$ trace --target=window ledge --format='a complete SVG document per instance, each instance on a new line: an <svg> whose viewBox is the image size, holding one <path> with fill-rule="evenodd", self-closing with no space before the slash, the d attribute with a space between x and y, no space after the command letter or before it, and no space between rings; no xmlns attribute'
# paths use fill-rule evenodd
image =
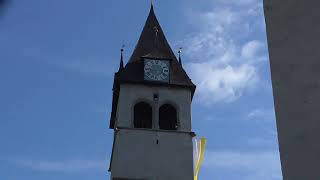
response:
<svg viewBox="0 0 320 180"><path fill-rule="evenodd" d="M191 131L175 130L168 130L158 129L154 129L138 128L134 128L122 127L118 127L114 129L116 130L114 131L124 130L128 130L143 131L161 132L174 133L188 133L193 137L197 136L196 135L195 133Z"/></svg>

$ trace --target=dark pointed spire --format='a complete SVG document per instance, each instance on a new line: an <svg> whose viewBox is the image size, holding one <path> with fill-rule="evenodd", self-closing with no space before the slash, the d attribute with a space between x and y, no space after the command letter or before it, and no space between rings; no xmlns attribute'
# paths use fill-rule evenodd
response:
<svg viewBox="0 0 320 180"><path fill-rule="evenodd" d="M160 58L175 59L175 56L173 52L170 47L169 43L167 41L163 31L158 21L154 11L153 4L151 4L151 6L148 17L145 24L141 34L139 40L129 61L129 63L136 62L141 60L141 57L149 57Z"/></svg>
<svg viewBox="0 0 320 180"><path fill-rule="evenodd" d="M119 70L117 71L120 71L124 69L123 56L124 47L123 45L120 51L121 51L121 56L120 61Z"/></svg>
<svg viewBox="0 0 320 180"><path fill-rule="evenodd" d="M121 72L119 78L119 82L148 84L150 82L144 81L144 62L145 58L166 60L170 61L170 74L168 86L178 86L190 88L192 95L192 97L195 90L195 86L190 79L185 71L182 66L181 53L180 51L179 61L178 58L172 50L158 21L156 16L152 5L147 19L137 44L130 59Z"/></svg>
<svg viewBox="0 0 320 180"><path fill-rule="evenodd" d="M169 85L174 85L187 87L192 89L192 96L195 90L195 86L190 79L185 71L182 66L181 51L179 55L179 60L171 48L158 21L153 8L152 3L151 5L150 11L143 29L137 44L133 52L133 53L121 74L120 81L124 82L145 83L149 83L144 80L144 69L143 67L145 58L157 59L168 60L170 61L170 76Z"/></svg>

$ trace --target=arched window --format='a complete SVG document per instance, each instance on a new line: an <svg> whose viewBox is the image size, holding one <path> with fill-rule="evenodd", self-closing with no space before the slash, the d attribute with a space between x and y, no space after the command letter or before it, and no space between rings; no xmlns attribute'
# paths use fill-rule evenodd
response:
<svg viewBox="0 0 320 180"><path fill-rule="evenodd" d="M144 102L139 102L141 103L137 103L134 107L134 127L137 128L152 128L152 107L148 104Z"/></svg>
<svg viewBox="0 0 320 180"><path fill-rule="evenodd" d="M161 106L159 110L159 123L160 129L169 130L177 130L178 125L177 122L177 113L176 108L169 104L165 104Z"/></svg>

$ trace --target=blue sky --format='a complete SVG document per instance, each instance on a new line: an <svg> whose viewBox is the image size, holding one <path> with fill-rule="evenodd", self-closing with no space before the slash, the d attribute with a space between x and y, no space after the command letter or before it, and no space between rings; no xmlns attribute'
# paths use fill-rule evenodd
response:
<svg viewBox="0 0 320 180"><path fill-rule="evenodd" d="M110 111L113 74L118 69L119 59L119 49L125 44L125 58L128 59L139 37L150 8L150 0L54 0L11 0L0 19L0 143L0 178L10 180L28 179L33 180L67 180L71 179L86 180L108 179L109 175L107 172L112 142L113 131L108 129ZM155 10L159 20L174 51L178 51L179 47L183 47L183 64L191 78L198 87L193 102L193 130L201 137L206 137L208 141L204 162L199 176L200 180L281 180L281 176L268 56L267 51L265 27L263 16L262 0L207 0L197 1L189 0L159 1L155 0Z"/></svg>

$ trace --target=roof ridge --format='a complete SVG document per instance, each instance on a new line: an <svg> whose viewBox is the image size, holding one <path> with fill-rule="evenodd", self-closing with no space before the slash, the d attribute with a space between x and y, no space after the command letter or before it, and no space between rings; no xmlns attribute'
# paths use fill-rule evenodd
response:
<svg viewBox="0 0 320 180"><path fill-rule="evenodd" d="M134 50L130 59L129 58L129 63L139 61L142 59L140 58L147 55L158 56L162 56L158 58L161 58L176 59L176 58L167 40L160 24L154 12L153 5L152 5L148 16L141 34L137 44ZM157 53L151 53L155 51L157 51ZM158 57L153 57L156 58Z"/></svg>

